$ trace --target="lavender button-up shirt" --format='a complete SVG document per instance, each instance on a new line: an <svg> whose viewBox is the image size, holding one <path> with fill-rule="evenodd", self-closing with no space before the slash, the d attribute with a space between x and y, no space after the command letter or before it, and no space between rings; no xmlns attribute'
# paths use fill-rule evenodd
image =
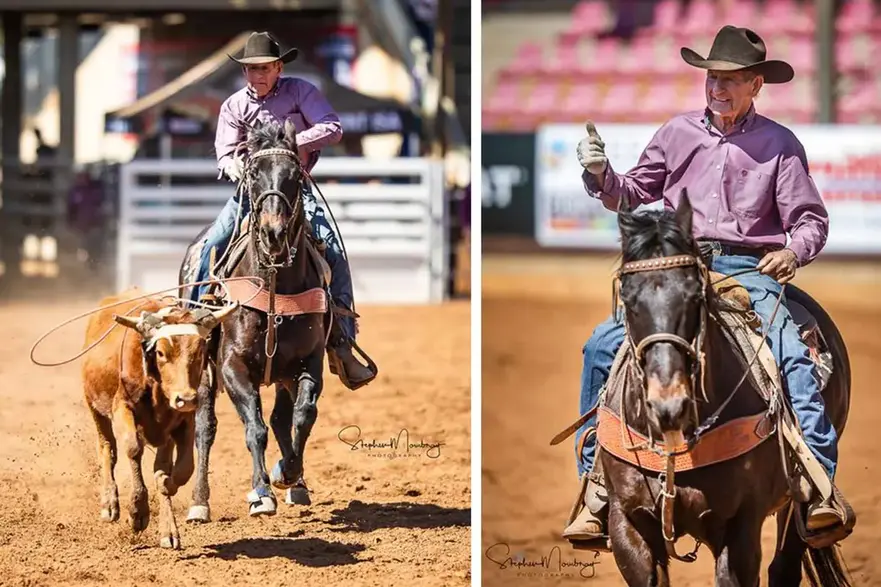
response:
<svg viewBox="0 0 881 587"><path fill-rule="evenodd" d="M789 248L795 252L801 267L813 260L825 245L828 232L828 213L809 172L804 148L792 132L778 123L758 114L752 109L727 135L712 126L705 111L688 112L675 117L660 128L642 154L636 166L625 174L617 174L608 165L603 185L599 186L596 177L584 171L583 180L588 194L601 200L606 209L616 210L620 197L627 197L632 208L663 199L667 208L677 207L682 187L686 188L694 211L693 229L696 238L720 241L731 245L778 248L786 247L786 232L792 237Z"/></svg>
<svg viewBox="0 0 881 587"><path fill-rule="evenodd" d="M319 156L315 152L326 146L338 143L342 136L342 127L339 117L318 89L310 83L298 78L280 77L275 87L263 98L257 98L251 90L246 87L229 97L221 106L216 135L215 145L218 167L222 170L235 153L236 146L246 138L248 128L258 119L264 122L275 121L282 124L289 119L293 121L297 130L297 142L301 157L306 163L307 170L312 170Z"/></svg>

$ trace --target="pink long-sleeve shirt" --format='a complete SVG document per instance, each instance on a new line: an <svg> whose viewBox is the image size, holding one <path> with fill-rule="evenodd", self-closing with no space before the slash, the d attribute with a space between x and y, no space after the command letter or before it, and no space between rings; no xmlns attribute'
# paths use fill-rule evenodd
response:
<svg viewBox="0 0 881 587"><path fill-rule="evenodd" d="M221 106L216 133L215 146L218 168L222 170L234 155L236 146L246 138L248 128L258 119L264 122L274 121L282 124L289 119L293 121L297 130L297 141L301 156L306 155L306 169L311 171L317 161L317 152L322 148L339 142L343 132L339 117L318 89L313 84L298 78L280 77L274 88L263 98L259 98L247 87L240 90L228 98Z"/></svg>
<svg viewBox="0 0 881 587"><path fill-rule="evenodd" d="M826 243L829 222L827 210L810 175L804 148L792 132L783 126L758 114L753 109L725 135L709 123L707 111L695 111L676 116L660 128L642 154L636 166L625 174L616 173L608 165L602 187L593 175L584 171L583 180L587 193L601 200L606 209L616 210L620 198L627 197L633 208L663 199L667 208L677 207L682 187L686 188L694 211L693 229L696 238L719 241L730 245L779 248L786 246L786 233L792 238L789 247L795 252L802 266L813 260Z"/></svg>

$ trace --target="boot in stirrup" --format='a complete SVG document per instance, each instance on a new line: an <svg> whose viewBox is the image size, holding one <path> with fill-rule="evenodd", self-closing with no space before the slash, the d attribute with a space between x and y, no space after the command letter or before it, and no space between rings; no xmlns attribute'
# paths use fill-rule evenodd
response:
<svg viewBox="0 0 881 587"><path fill-rule="evenodd" d="M571 542L574 548L608 551L607 521L608 513L608 498L601 472L595 469L583 477L581 490L571 512L567 527L562 531L562 536Z"/></svg>

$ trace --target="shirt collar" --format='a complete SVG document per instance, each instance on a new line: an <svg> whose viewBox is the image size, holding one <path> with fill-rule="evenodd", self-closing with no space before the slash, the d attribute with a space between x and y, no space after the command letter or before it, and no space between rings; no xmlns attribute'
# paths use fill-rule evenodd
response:
<svg viewBox="0 0 881 587"><path fill-rule="evenodd" d="M279 77L274 85L266 95L261 98L257 96L250 86L246 85L245 87L247 96L253 101L262 101L267 99L270 97L274 97L278 95L281 83L282 78L280 75Z"/></svg>
<svg viewBox="0 0 881 587"><path fill-rule="evenodd" d="M740 120L736 121L732 128L725 134L731 134L735 132L748 130L755 123L756 115L755 105L753 103L747 112ZM706 108L704 112L703 123L705 127L708 131L714 131L718 133L723 134L719 129L712 125L712 114L709 108Z"/></svg>

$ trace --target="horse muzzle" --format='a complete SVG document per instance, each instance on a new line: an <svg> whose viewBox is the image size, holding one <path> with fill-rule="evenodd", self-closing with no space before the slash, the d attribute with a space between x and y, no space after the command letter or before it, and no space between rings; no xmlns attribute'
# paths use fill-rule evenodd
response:
<svg viewBox="0 0 881 587"><path fill-rule="evenodd" d="M683 374L678 374L668 383L662 383L656 376L649 377L647 389L647 414L649 422L661 436L669 433L680 431L685 432L688 427L694 423L691 418L694 408L694 400L691 394L687 378Z"/></svg>

